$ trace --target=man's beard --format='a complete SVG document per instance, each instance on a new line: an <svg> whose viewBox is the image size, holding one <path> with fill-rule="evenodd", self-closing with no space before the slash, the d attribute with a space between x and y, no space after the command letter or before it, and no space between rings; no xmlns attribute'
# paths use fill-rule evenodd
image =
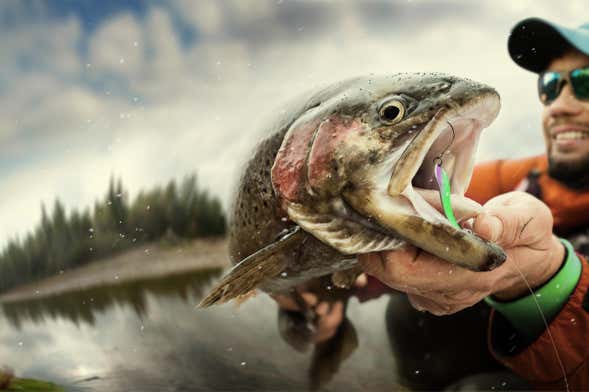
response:
<svg viewBox="0 0 589 392"><path fill-rule="evenodd" d="M548 158L549 166L548 171L550 176L571 188L578 189L582 189L589 188L589 155L579 160L571 162L554 161L551 157Z"/></svg>

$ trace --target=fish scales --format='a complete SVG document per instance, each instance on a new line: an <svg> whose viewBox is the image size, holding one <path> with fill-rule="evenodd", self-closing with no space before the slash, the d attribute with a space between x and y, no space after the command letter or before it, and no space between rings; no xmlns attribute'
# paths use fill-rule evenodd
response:
<svg viewBox="0 0 589 392"><path fill-rule="evenodd" d="M206 306L224 302L258 288L271 293L285 292L293 287L331 273L354 269L357 263L355 254L398 248L408 242L450 262L475 270L491 269L504 262L505 256L500 247L479 238L471 232L452 226L427 196L434 188L431 158L443 155L451 165L446 168L456 194L452 195L456 209L468 217L476 215L477 205L462 196L470 180L479 133L493 121L499 111L499 96L492 88L476 82L443 74L398 74L355 78L333 85L306 96L269 130L267 138L258 144L240 177L230 215L229 252L235 266L200 304ZM456 130L456 144L448 144L450 129Z"/></svg>

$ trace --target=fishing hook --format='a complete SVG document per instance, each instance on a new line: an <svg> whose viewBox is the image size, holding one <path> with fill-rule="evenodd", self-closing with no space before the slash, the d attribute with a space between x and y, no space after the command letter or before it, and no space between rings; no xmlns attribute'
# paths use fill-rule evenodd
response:
<svg viewBox="0 0 589 392"><path fill-rule="evenodd" d="M443 161L442 160L442 156L447 152L454 142L455 138L455 132L454 128L450 122L449 120L446 120L452 132L452 136L450 141L448 145L447 145L445 149L443 149L441 153L433 159L433 163L436 165L442 166Z"/></svg>

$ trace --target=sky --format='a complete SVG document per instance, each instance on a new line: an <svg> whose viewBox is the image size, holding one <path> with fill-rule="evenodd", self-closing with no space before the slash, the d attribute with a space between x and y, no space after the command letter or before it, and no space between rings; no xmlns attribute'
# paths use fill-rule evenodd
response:
<svg viewBox="0 0 589 392"><path fill-rule="evenodd" d="M495 86L502 98L502 109L496 121L483 132L477 161L522 156L543 152L539 115L541 108L535 93L535 75L516 66L507 55L506 43L511 26L525 17L538 16L573 27L587 20L585 0L563 2L522 0L462 1L439 0L360 1L218 0L204 1L182 0L62 0L58 1L8 0L0 2L0 246L32 229L40 220L41 203L51 206L58 197L68 210L86 208L105 194L110 176L121 177L131 200L140 191L196 172L201 185L222 199L227 207L239 169L261 136L265 123L286 111L286 102L316 87L357 75L437 71L471 78Z"/></svg>

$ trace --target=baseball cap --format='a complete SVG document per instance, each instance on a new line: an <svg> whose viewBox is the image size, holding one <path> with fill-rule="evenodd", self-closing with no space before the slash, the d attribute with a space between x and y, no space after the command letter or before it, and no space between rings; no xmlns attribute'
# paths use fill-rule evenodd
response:
<svg viewBox="0 0 589 392"><path fill-rule="evenodd" d="M519 66L536 73L544 71L553 58L561 56L570 46L589 56L589 23L586 23L576 28L569 28L538 18L533 17L522 20L514 26L508 40L508 50L511 57Z"/></svg>

